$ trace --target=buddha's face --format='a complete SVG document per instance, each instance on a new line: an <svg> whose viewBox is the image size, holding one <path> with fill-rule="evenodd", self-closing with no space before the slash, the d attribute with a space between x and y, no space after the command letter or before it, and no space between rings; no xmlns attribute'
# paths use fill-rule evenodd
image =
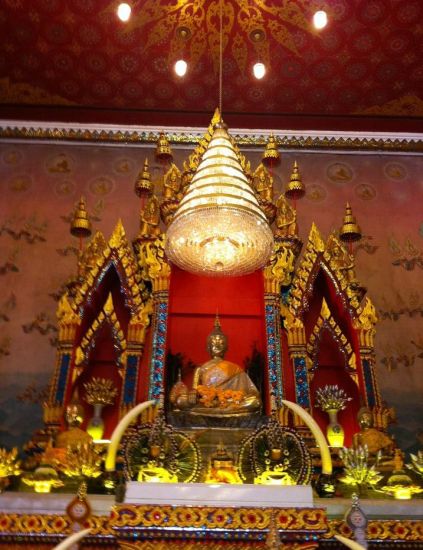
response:
<svg viewBox="0 0 423 550"><path fill-rule="evenodd" d="M370 428L372 425L372 416L370 412L363 412L360 417L359 422L359 424L362 429Z"/></svg>
<svg viewBox="0 0 423 550"><path fill-rule="evenodd" d="M227 344L226 337L222 334L215 334L210 338L209 345L209 350L210 354L213 358L218 357L223 357L227 348Z"/></svg>

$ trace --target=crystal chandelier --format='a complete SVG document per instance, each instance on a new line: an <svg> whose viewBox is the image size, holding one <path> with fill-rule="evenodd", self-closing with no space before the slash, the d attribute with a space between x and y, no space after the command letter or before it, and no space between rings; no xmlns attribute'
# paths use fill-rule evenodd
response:
<svg viewBox="0 0 423 550"><path fill-rule="evenodd" d="M166 242L166 254L171 261L182 269L194 273L212 276L235 276L249 273L261 268L267 263L273 248L273 235L263 212L260 207L241 165L229 135L221 121L215 125L212 137L187 190L178 207L167 231Z"/></svg>

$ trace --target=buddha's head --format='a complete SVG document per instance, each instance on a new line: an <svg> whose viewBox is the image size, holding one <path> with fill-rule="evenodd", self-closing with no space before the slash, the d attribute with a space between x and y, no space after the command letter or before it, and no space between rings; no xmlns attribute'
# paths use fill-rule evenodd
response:
<svg viewBox="0 0 423 550"><path fill-rule="evenodd" d="M371 410L366 407L362 407L359 411L357 417L358 422L361 429L367 429L373 426L373 416Z"/></svg>
<svg viewBox="0 0 423 550"><path fill-rule="evenodd" d="M228 343L226 335L222 332L219 319L217 315L216 317L213 331L209 335L207 339L207 348L208 352L212 358L223 358L226 351L227 351Z"/></svg>

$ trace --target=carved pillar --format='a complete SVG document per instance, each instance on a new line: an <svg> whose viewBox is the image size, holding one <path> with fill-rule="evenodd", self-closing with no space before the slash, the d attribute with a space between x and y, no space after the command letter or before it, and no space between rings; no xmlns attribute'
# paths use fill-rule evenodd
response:
<svg viewBox="0 0 423 550"><path fill-rule="evenodd" d="M364 306L359 313L359 317L354 326L357 330L359 338L360 354L363 372L363 376L366 404L371 409L380 409L382 404L376 377L374 371L375 360L374 343L374 337L376 333L375 326L377 319L375 308L367 296Z"/></svg>
<svg viewBox="0 0 423 550"><path fill-rule="evenodd" d="M280 307L281 291L282 285L286 286L290 284L293 270L294 254L280 242L276 241L274 251L267 265L264 270L264 278L265 292L264 296L265 304L265 317L268 377L267 378L267 393L269 397L270 408L271 412L278 410L281 406L281 400L285 397L284 393L282 372L281 333Z"/></svg>
<svg viewBox="0 0 423 550"><path fill-rule="evenodd" d="M145 274L152 283L153 299L153 334L151 348L149 376L148 398L163 403L164 397L164 390L166 351L167 330L168 322L168 306L170 275L171 269L164 255L164 235L160 235L155 241L144 241L139 243L139 258L144 270Z"/></svg>
<svg viewBox="0 0 423 550"><path fill-rule="evenodd" d="M46 426L59 427L63 416L63 407L69 382L70 372L70 368L74 342L77 329L80 323L80 317L73 311L66 293L60 299L57 311L58 325L58 342L56 356L56 364L54 374L51 383L48 403L44 404L44 422Z"/></svg>

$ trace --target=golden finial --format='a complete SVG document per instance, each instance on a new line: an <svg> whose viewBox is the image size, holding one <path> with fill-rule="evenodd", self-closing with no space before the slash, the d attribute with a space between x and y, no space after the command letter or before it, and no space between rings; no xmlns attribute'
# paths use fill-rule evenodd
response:
<svg viewBox="0 0 423 550"><path fill-rule="evenodd" d="M343 223L340 230L340 238L343 242L350 243L360 240L362 236L361 228L357 223L356 219L352 212L351 206L347 202L345 214L343 219Z"/></svg>
<svg viewBox="0 0 423 550"><path fill-rule="evenodd" d="M92 232L91 223L88 217L84 196L83 198L82 195L75 209L71 223L70 231L73 236L81 238L89 237Z"/></svg>
<svg viewBox="0 0 423 550"><path fill-rule="evenodd" d="M163 163L172 162L173 156L169 142L165 134L164 133L160 133L157 143L155 155L156 160Z"/></svg>
<svg viewBox="0 0 423 550"><path fill-rule="evenodd" d="M288 199L295 200L295 201L301 199L305 194L305 188L302 182L297 161L295 161L289 183L286 186L285 191L285 195Z"/></svg>
<svg viewBox="0 0 423 550"><path fill-rule="evenodd" d="M211 121L211 126L214 127L218 124L222 123L223 122L219 108L217 107L215 110L214 114Z"/></svg>
<svg viewBox="0 0 423 550"><path fill-rule="evenodd" d="M148 159L145 159L143 170L139 174L135 183L135 187L134 189L137 196L141 198L150 196L152 194L153 184L151 180L151 176L149 170L149 166Z"/></svg>
<svg viewBox="0 0 423 550"><path fill-rule="evenodd" d="M262 164L266 166L277 166L280 162L280 155L275 138L271 133L266 144L262 159Z"/></svg>

